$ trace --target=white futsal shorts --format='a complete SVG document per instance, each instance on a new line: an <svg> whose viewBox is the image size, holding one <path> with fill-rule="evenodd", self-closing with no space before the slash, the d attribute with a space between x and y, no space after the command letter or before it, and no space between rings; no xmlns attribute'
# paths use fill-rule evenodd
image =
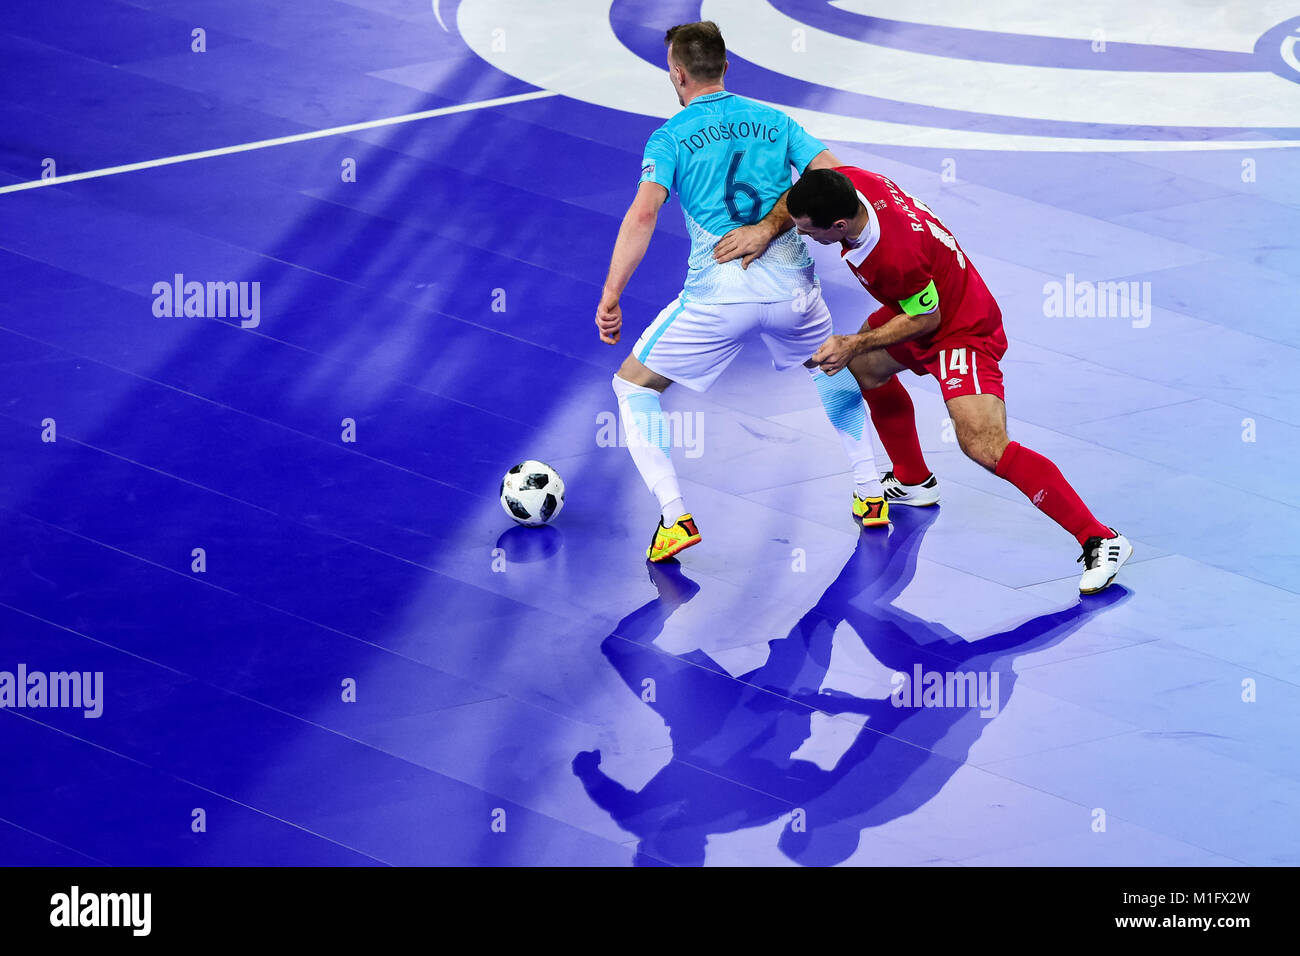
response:
<svg viewBox="0 0 1300 956"><path fill-rule="evenodd" d="M650 370L695 391L706 391L742 349L744 337L756 329L770 352L774 368L781 370L805 363L833 332L831 316L818 287L813 287L799 298L777 302L709 304L682 301L681 295L666 307L644 331L634 346L633 355Z"/></svg>

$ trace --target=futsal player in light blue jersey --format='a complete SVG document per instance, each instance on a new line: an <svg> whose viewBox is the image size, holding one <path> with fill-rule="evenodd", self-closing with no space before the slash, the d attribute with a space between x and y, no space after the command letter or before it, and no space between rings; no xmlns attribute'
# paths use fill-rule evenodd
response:
<svg viewBox="0 0 1300 956"><path fill-rule="evenodd" d="M703 393L737 355L747 334L757 329L770 352L775 369L808 366L828 416L848 452L855 480L853 515L867 527L887 527L889 520L876 469L866 406L852 373L828 376L808 360L834 332L810 255L795 231L784 232L761 252L728 262L715 262L714 247L727 232L760 221L790 186L792 166L799 172L842 165L838 159L783 112L724 90L725 46L717 25L709 21L671 27L665 38L669 74L683 109L657 130L646 144L638 193L622 222L596 317L602 342L617 343L623 320L618 300L652 239L659 209L674 190L678 195L692 244L683 292L647 327L612 380L630 452L645 483L660 503L661 515L646 557L651 561L663 561L700 541L700 532L684 501L671 457L672 439L661 406L661 392L675 381Z"/></svg>

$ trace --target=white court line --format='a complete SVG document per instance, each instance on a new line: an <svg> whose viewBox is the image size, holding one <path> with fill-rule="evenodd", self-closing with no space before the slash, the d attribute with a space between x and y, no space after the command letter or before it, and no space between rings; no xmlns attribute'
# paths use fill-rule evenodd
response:
<svg viewBox="0 0 1300 956"><path fill-rule="evenodd" d="M0 194L8 193L67 183L265 148L416 121L441 116L521 102L558 95L557 91L540 90L532 92L462 104L320 130L149 160L128 164L25 182L0 187Z"/></svg>

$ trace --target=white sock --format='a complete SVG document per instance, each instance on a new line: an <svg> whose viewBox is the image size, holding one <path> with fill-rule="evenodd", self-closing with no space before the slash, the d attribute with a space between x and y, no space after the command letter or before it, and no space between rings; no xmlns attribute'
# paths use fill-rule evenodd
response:
<svg viewBox="0 0 1300 956"><path fill-rule="evenodd" d="M661 524L666 528L673 526L680 518L687 514L683 499L679 497L661 506Z"/></svg>
<svg viewBox="0 0 1300 956"><path fill-rule="evenodd" d="M662 411L660 393L647 387L638 386L615 375L612 381L630 454L648 489L657 499L661 508L661 520L666 528L675 523L686 511L670 452L671 436Z"/></svg>
<svg viewBox="0 0 1300 956"><path fill-rule="evenodd" d="M857 494L862 498L881 497L883 493L876 468L874 451L866 405L856 380L848 369L844 369L834 375L827 375L819 369L811 369L813 380L829 420L840 436L851 465Z"/></svg>

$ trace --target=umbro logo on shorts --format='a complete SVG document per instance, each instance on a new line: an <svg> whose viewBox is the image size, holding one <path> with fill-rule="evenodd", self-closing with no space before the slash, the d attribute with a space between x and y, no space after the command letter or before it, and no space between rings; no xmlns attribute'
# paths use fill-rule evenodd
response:
<svg viewBox="0 0 1300 956"><path fill-rule="evenodd" d="M958 387L962 382L962 378L954 377L949 379L944 383L947 388L952 389Z"/></svg>

